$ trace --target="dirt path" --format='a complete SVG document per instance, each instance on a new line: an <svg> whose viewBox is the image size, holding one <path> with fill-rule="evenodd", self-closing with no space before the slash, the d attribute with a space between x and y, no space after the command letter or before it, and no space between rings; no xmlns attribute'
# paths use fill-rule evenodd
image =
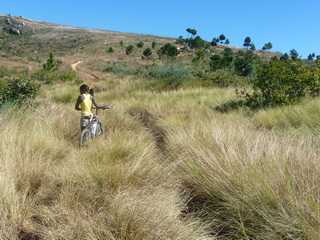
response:
<svg viewBox="0 0 320 240"><path fill-rule="evenodd" d="M78 62L71 64L71 67L73 71L77 71L78 64L79 65L84 61L78 61Z"/></svg>

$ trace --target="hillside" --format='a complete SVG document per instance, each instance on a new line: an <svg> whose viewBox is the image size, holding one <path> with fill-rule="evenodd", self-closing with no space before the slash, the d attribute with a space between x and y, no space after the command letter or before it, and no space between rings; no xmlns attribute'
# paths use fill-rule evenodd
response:
<svg viewBox="0 0 320 240"><path fill-rule="evenodd" d="M276 55L220 46L199 48L181 52L176 57L175 39L93 30L87 30L32 21L21 18L11 18L9 25L15 29L8 29L7 16L0 19L0 136L0 239L17 240L169 240L318 240L320 233L320 147L319 131L320 101L316 94L320 88L315 81L320 71L316 61L308 64L298 59L270 59ZM79 93L79 85L84 82L94 89L97 102L112 104L114 109L98 112L106 133L83 147L79 147L79 115L73 108ZM269 83L266 96L255 90ZM142 56L146 48L152 48L152 55ZM135 49L127 55L126 48L132 44ZM143 48L136 47L142 40ZM278 76L283 81L278 84Z"/></svg>
<svg viewBox="0 0 320 240"><path fill-rule="evenodd" d="M119 49L121 40L127 44L135 44L139 41L144 41L146 44L151 46L152 41L156 41L160 43L173 41L174 40L159 37L144 35L139 35L131 34L97 30L84 29L41 22L37 22L19 17L0 16L0 64L5 65L7 60L8 63L15 62L15 65L20 64L23 66L29 65L33 66L45 61L51 51L61 59L64 63L68 64L82 59L88 63L102 61L114 61L123 60L127 58L124 53L110 56L104 52L110 46ZM16 34L10 30L14 31L21 26L21 34Z"/></svg>

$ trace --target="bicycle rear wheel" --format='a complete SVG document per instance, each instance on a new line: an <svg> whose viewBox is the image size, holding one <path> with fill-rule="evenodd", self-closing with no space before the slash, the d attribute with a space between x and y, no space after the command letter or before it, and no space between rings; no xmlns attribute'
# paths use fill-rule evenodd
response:
<svg viewBox="0 0 320 240"><path fill-rule="evenodd" d="M103 135L104 131L103 127L101 122L99 121L97 125L96 132L96 136L100 136Z"/></svg>
<svg viewBox="0 0 320 240"><path fill-rule="evenodd" d="M85 129L81 132L80 141L80 146L83 146L88 144L88 143L91 139L92 138L91 135L90 129L87 128Z"/></svg>

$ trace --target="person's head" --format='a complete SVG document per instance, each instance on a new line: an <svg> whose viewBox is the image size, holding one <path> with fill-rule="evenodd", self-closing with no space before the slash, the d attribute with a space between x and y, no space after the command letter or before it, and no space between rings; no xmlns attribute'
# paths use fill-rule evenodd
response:
<svg viewBox="0 0 320 240"><path fill-rule="evenodd" d="M88 85L84 84L83 83L80 87L80 93L83 94L88 93L90 88L89 87Z"/></svg>

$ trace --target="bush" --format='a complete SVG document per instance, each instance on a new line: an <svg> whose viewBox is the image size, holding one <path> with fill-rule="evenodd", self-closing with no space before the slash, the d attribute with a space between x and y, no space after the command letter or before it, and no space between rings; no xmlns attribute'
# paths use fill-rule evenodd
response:
<svg viewBox="0 0 320 240"><path fill-rule="evenodd" d="M43 69L44 71L48 71L48 72L57 70L58 64L58 63L54 58L53 53L50 53L46 63L44 64L43 65Z"/></svg>
<svg viewBox="0 0 320 240"><path fill-rule="evenodd" d="M113 53L114 51L115 50L111 47L110 46L107 50L107 53Z"/></svg>
<svg viewBox="0 0 320 240"><path fill-rule="evenodd" d="M219 55L214 55L210 57L210 63L209 61L210 69L211 71L215 71L219 69L223 68L222 57Z"/></svg>
<svg viewBox="0 0 320 240"><path fill-rule="evenodd" d="M25 100L29 99L33 99L37 95L40 88L40 85L28 79L11 79L13 80L9 80L7 84L0 89L0 105L7 103L22 104Z"/></svg>
<svg viewBox="0 0 320 240"><path fill-rule="evenodd" d="M76 72L75 72L71 70L60 70L50 71L40 70L32 75L32 79L47 84L51 84L58 81L69 82L76 82L79 80Z"/></svg>
<svg viewBox="0 0 320 240"><path fill-rule="evenodd" d="M255 54L250 51L244 51L246 52L240 51L236 56L234 60L234 69L235 73L241 76L248 76L253 73L254 68Z"/></svg>
<svg viewBox="0 0 320 240"><path fill-rule="evenodd" d="M156 81L153 82L153 87L156 87L162 89L176 89L182 85L184 81L188 80L188 79L192 78L192 74L190 70L190 69L187 68L180 65L155 65L148 69L147 76L152 78Z"/></svg>
<svg viewBox="0 0 320 240"><path fill-rule="evenodd" d="M165 56L170 57L172 58L177 56L178 55L178 51L176 46L169 43L166 44L159 49L158 53L160 57Z"/></svg>
<svg viewBox="0 0 320 240"><path fill-rule="evenodd" d="M154 40L152 43L152 49L155 49L157 44Z"/></svg>
<svg viewBox="0 0 320 240"><path fill-rule="evenodd" d="M205 77L209 80L207 80L210 84L211 85L221 87L228 87L232 86L237 87L248 85L248 79L244 77L238 76L234 74L229 70L224 69L220 69L216 71L211 73L207 76Z"/></svg>
<svg viewBox="0 0 320 240"><path fill-rule="evenodd" d="M133 45L129 45L126 49L126 54L129 55L133 52L134 48L134 46Z"/></svg>
<svg viewBox="0 0 320 240"><path fill-rule="evenodd" d="M137 43L137 47L139 48L143 48L144 44L145 43L141 41Z"/></svg>
<svg viewBox="0 0 320 240"><path fill-rule="evenodd" d="M193 49L202 48L204 48L208 46L209 44L199 36L195 37L193 40L192 38L188 40L189 42L189 47Z"/></svg>
<svg viewBox="0 0 320 240"><path fill-rule="evenodd" d="M286 104L290 104L307 95L316 95L319 93L320 83L319 75L320 71L318 66L309 66L300 61L291 61L293 60L283 61L275 59L269 62L261 64L257 70L257 77L252 81L254 93L249 96L249 99L255 104L267 106Z"/></svg>
<svg viewBox="0 0 320 240"><path fill-rule="evenodd" d="M152 50L150 48L146 48L143 52L143 56L147 58L149 58L152 54Z"/></svg>

